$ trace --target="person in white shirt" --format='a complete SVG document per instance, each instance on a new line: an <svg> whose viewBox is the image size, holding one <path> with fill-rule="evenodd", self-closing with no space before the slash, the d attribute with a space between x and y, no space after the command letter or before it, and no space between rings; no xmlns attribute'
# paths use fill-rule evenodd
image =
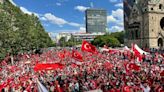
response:
<svg viewBox="0 0 164 92"><path fill-rule="evenodd" d="M143 90L145 92L150 92L150 88L148 84L146 83L142 84L140 84L140 86Z"/></svg>

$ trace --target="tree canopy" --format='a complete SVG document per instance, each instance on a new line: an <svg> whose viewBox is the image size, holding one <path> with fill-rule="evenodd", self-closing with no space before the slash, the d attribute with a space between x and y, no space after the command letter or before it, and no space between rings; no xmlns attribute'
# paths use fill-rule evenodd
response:
<svg viewBox="0 0 164 92"><path fill-rule="evenodd" d="M115 32L110 34L106 34L102 36L97 36L92 42L92 44L97 46L101 47L105 45L113 47L121 46L119 45L124 43L124 32L123 31L121 32Z"/></svg>
<svg viewBox="0 0 164 92"><path fill-rule="evenodd" d="M4 0L6 1L2 4L0 4L0 42L0 59L3 59L6 54L9 53L13 54L14 55L19 53L28 51L33 49L49 47L49 46L53 46L53 43L47 32L46 33L38 18L33 14L31 15L25 14L17 7L13 5L7 0Z"/></svg>
<svg viewBox="0 0 164 92"><path fill-rule="evenodd" d="M110 34L112 36L118 39L121 44L125 43L124 42L124 33L125 35L124 31L120 31L122 32L114 32Z"/></svg>
<svg viewBox="0 0 164 92"><path fill-rule="evenodd" d="M120 46L120 42L117 40L118 39L112 36L106 35L102 35L104 36L99 36L95 38L92 42L92 44L99 47L103 47L105 45L114 47L119 46Z"/></svg>

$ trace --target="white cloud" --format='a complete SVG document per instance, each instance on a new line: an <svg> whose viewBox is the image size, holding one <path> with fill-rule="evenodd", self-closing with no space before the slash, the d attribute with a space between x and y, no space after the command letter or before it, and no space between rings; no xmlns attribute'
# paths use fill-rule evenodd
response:
<svg viewBox="0 0 164 92"><path fill-rule="evenodd" d="M23 7L20 7L21 11L25 13L26 14L32 15L33 14L38 17L39 17L39 14L38 14L34 12L32 12Z"/></svg>
<svg viewBox="0 0 164 92"><path fill-rule="evenodd" d="M17 6L15 2L12 0L8 0L15 6Z"/></svg>
<svg viewBox="0 0 164 92"><path fill-rule="evenodd" d="M124 28L119 26L112 26L112 27L108 29L113 32L119 31L123 31Z"/></svg>
<svg viewBox="0 0 164 92"><path fill-rule="evenodd" d="M123 10L121 9L116 9L118 10L113 11L115 10L112 10L112 14L108 16L107 17L107 23L110 23L108 24L113 23L115 25L123 27Z"/></svg>
<svg viewBox="0 0 164 92"><path fill-rule="evenodd" d="M123 9L118 9L115 11L112 10L112 16L117 18L123 20Z"/></svg>
<svg viewBox="0 0 164 92"><path fill-rule="evenodd" d="M60 25L61 26L67 23L68 22L63 19L58 17L57 17L50 13L46 13L44 16L47 20L54 24Z"/></svg>
<svg viewBox="0 0 164 92"><path fill-rule="evenodd" d="M56 3L57 6L61 6L61 3Z"/></svg>
<svg viewBox="0 0 164 92"><path fill-rule="evenodd" d="M31 12L25 8L24 7L20 7L21 11L27 14L32 15L32 12Z"/></svg>
<svg viewBox="0 0 164 92"><path fill-rule="evenodd" d="M80 27L78 31L81 33L86 33L86 28L84 27Z"/></svg>
<svg viewBox="0 0 164 92"><path fill-rule="evenodd" d="M117 0L108 0L113 3L117 2Z"/></svg>
<svg viewBox="0 0 164 92"><path fill-rule="evenodd" d="M114 7L119 7L123 8L123 3L118 3L114 5L116 6Z"/></svg>
<svg viewBox="0 0 164 92"><path fill-rule="evenodd" d="M57 33L51 32L48 33L51 38L54 39L56 37Z"/></svg>
<svg viewBox="0 0 164 92"><path fill-rule="evenodd" d="M123 27L124 25L123 21L118 22L120 21L118 21L117 25L118 23L118 25Z"/></svg>
<svg viewBox="0 0 164 92"><path fill-rule="evenodd" d="M68 33L66 32L73 33L86 33L86 28L81 26L82 27L80 27L77 29L71 29L73 30L66 29L60 30L56 30L57 34L59 31L59 33L61 32L65 32Z"/></svg>
<svg viewBox="0 0 164 92"><path fill-rule="evenodd" d="M123 22L123 10L122 9L118 9L116 10L112 10L112 14L107 17L107 21L110 25L111 22L113 26L109 28L109 30L114 32L117 31L122 31L124 29Z"/></svg>
<svg viewBox="0 0 164 92"><path fill-rule="evenodd" d="M91 7L79 6L75 6L74 9L80 11L80 12L84 12L85 10L90 8Z"/></svg>
<svg viewBox="0 0 164 92"><path fill-rule="evenodd" d="M46 21L47 19L45 17L41 17L40 20Z"/></svg>
<svg viewBox="0 0 164 92"><path fill-rule="evenodd" d="M78 27L81 26L80 24L72 22L68 22L70 23L66 23L72 26Z"/></svg>
<svg viewBox="0 0 164 92"><path fill-rule="evenodd" d="M73 22L69 22L61 18L57 17L54 15L50 13L46 13L44 16L44 17L41 18L41 20L48 21L52 23L60 26L61 27L66 24L72 26L76 27L80 27L81 25L77 23Z"/></svg>
<svg viewBox="0 0 164 92"><path fill-rule="evenodd" d="M116 22L117 20L111 15L109 16L107 16L107 23Z"/></svg>

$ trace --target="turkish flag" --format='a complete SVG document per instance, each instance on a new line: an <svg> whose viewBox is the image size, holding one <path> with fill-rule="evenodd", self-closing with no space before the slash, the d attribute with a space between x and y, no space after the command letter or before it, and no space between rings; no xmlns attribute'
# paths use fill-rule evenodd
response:
<svg viewBox="0 0 164 92"><path fill-rule="evenodd" d="M8 84L5 82L1 84L0 85L0 92L3 90L1 89L5 89L3 88L7 87Z"/></svg>
<svg viewBox="0 0 164 92"><path fill-rule="evenodd" d="M61 52L59 52L58 55L60 59L64 59L65 58L65 54Z"/></svg>
<svg viewBox="0 0 164 92"><path fill-rule="evenodd" d="M35 71L44 70L50 70L63 69L64 67L65 66L59 63L55 63L53 64L36 64L34 68Z"/></svg>
<svg viewBox="0 0 164 92"><path fill-rule="evenodd" d="M90 52L93 53L97 53L96 47L94 46L90 43L84 40L82 43L81 50L84 51Z"/></svg>
<svg viewBox="0 0 164 92"><path fill-rule="evenodd" d="M134 55L139 59L137 60L142 61L142 54L137 50L136 45L137 44L132 44L132 49L134 53Z"/></svg>
<svg viewBox="0 0 164 92"><path fill-rule="evenodd" d="M112 64L109 62L105 62L104 65L105 68L108 69L112 69L113 68L113 64Z"/></svg>
<svg viewBox="0 0 164 92"><path fill-rule="evenodd" d="M74 50L72 52L72 58L82 61L83 59L82 55L81 55L78 51Z"/></svg>
<svg viewBox="0 0 164 92"><path fill-rule="evenodd" d="M160 74L160 76L164 76L164 69Z"/></svg>
<svg viewBox="0 0 164 92"><path fill-rule="evenodd" d="M71 55L70 51L66 50L65 48L63 51L65 55L65 57L70 57Z"/></svg>
<svg viewBox="0 0 164 92"><path fill-rule="evenodd" d="M130 88L132 87L128 86L124 86L122 92L131 92L131 89Z"/></svg>
<svg viewBox="0 0 164 92"><path fill-rule="evenodd" d="M127 63L126 62L125 67L126 72L128 72L132 70L136 71L140 71L140 66L137 65L133 63Z"/></svg>
<svg viewBox="0 0 164 92"><path fill-rule="evenodd" d="M125 63L124 65L125 67L126 73L129 73L130 72L129 63Z"/></svg>
<svg viewBox="0 0 164 92"><path fill-rule="evenodd" d="M129 65L130 69L137 71L140 71L140 66L137 65L133 63L132 63Z"/></svg>

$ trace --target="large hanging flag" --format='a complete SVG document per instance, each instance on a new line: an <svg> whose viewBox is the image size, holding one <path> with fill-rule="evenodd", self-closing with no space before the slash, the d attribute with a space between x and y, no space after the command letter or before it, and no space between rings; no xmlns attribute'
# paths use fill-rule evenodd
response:
<svg viewBox="0 0 164 92"><path fill-rule="evenodd" d="M86 51L92 53L97 53L96 47L94 46L90 43L84 40L82 43L81 49L82 51Z"/></svg>
<svg viewBox="0 0 164 92"><path fill-rule="evenodd" d="M59 63L54 63L56 64L36 64L34 68L35 71L50 70L63 69L64 67L65 66Z"/></svg>
<svg viewBox="0 0 164 92"><path fill-rule="evenodd" d="M132 44L132 51L133 51L135 56L140 60L138 61L142 61L142 58L143 54L147 55L148 53L139 48L138 45L134 44Z"/></svg>
<svg viewBox="0 0 164 92"><path fill-rule="evenodd" d="M79 61L83 61L83 57L82 56L77 50L73 50L72 53L72 58L79 60Z"/></svg>

